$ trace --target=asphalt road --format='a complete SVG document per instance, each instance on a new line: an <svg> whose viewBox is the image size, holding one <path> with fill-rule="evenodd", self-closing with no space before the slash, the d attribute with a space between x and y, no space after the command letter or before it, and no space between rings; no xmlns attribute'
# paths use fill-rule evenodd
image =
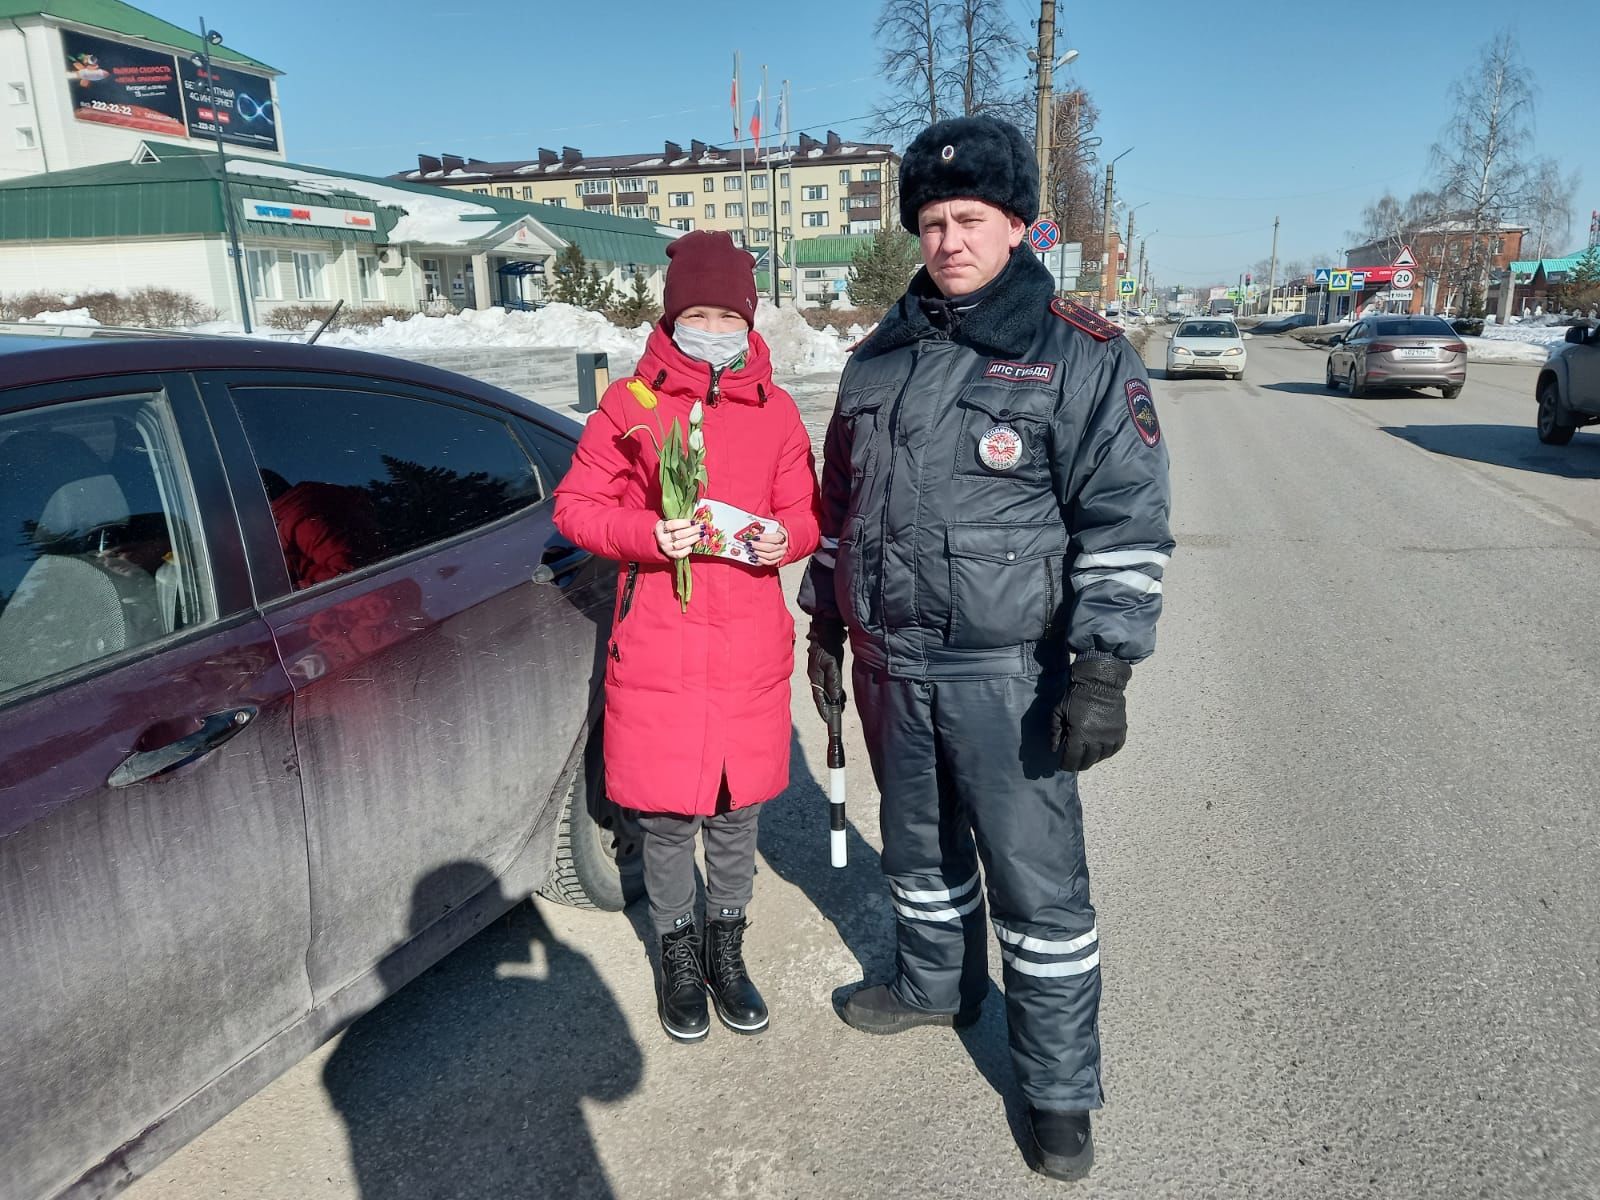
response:
<svg viewBox="0 0 1600 1200"><path fill-rule="evenodd" d="M1129 748L1084 778L1088 836L1102 936L1107 1107L1097 1123L1098 1168L1084 1185L1056 1185L1026 1171L1013 1140L1020 1128L997 995L974 1030L867 1039L836 1021L831 992L891 963L892 916L876 865L876 803L854 725L851 868L827 867L820 726L798 689L793 787L765 811L749 958L775 1012L769 1033L744 1039L718 1027L700 1047L670 1045L656 1024L642 917L581 913L537 903L517 910L222 1122L131 1190L132 1198L749 1197L1422 1198L1600 1197L1600 609L1600 436L1583 432L1563 451L1540 448L1532 431L1531 368L1476 367L1457 402L1419 395L1354 400L1322 391L1322 353L1279 338L1255 338L1247 381L1157 381L1155 395L1174 460L1177 540L1158 655L1135 673Z"/></svg>

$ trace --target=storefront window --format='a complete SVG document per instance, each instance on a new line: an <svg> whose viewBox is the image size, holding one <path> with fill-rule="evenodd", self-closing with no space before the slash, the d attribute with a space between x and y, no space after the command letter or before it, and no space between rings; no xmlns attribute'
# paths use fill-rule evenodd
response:
<svg viewBox="0 0 1600 1200"><path fill-rule="evenodd" d="M377 299L380 293L380 283L377 258L361 254L358 258L359 299L366 301Z"/></svg>
<svg viewBox="0 0 1600 1200"><path fill-rule="evenodd" d="M324 275L327 263L327 255L319 252L293 252L298 299L325 299Z"/></svg>
<svg viewBox="0 0 1600 1200"><path fill-rule="evenodd" d="M278 252L274 250L259 250L251 249L246 251L246 262L252 298L259 300L280 300L281 296L278 275Z"/></svg>

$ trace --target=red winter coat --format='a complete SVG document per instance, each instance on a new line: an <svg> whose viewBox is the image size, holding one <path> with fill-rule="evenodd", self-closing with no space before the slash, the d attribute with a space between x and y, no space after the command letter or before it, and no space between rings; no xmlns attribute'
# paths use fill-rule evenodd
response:
<svg viewBox="0 0 1600 1200"><path fill-rule="evenodd" d="M650 434L625 432L635 425L688 428L688 414L701 399L709 483L704 496L782 521L788 536L785 564L810 556L819 541L819 498L810 440L793 398L773 384L768 348L754 332L745 368L722 374L715 404L710 400L711 368L684 356L659 326L652 332L635 375L653 390L660 406L648 412L622 379L610 386L585 430L568 473L556 492L555 523L575 545L623 563L607 664L604 749L609 795L622 806L646 812L714 814L725 775L733 808L770 800L787 786L791 730L789 682L794 663L794 625L785 603L777 567L750 567L725 559L693 554L693 595L686 615L674 594L674 567L656 545L653 528L660 515L657 449ZM622 606L632 563L639 564L626 614Z"/></svg>

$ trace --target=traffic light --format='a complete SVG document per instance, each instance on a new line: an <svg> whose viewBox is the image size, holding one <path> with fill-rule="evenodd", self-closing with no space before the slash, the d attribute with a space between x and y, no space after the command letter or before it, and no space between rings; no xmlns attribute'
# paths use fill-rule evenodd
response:
<svg viewBox="0 0 1600 1200"><path fill-rule="evenodd" d="M1245 277L1245 282L1246 286L1250 286L1252 282L1252 275L1248 272Z"/></svg>

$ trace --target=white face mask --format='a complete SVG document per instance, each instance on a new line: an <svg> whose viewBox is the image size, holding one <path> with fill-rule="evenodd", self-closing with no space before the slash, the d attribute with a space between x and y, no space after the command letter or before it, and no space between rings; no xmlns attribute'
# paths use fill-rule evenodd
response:
<svg viewBox="0 0 1600 1200"><path fill-rule="evenodd" d="M706 363L715 369L723 369L749 352L749 329L745 328L736 331L715 333L677 322L672 335L674 343L689 358Z"/></svg>

